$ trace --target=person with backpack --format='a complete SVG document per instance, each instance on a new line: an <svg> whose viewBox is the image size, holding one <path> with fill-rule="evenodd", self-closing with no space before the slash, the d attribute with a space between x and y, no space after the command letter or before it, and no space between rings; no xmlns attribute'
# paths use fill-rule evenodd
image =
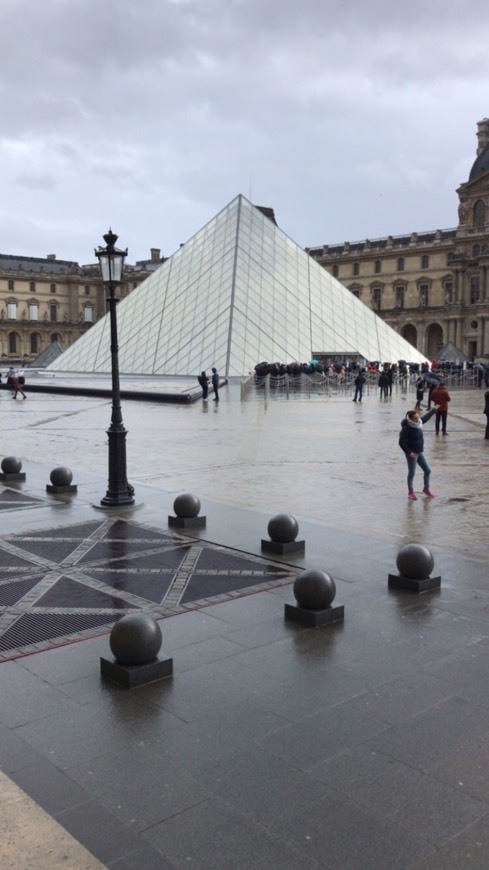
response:
<svg viewBox="0 0 489 870"><path fill-rule="evenodd" d="M406 457L408 469L407 481L408 489L408 499L413 500L418 500L414 489L414 478L417 464L422 469L424 477L423 493L429 498L433 498L434 494L430 491L430 481L431 469L427 459L424 454L424 443L423 426L436 412L438 406L436 406L421 417L418 409L407 412L406 416L401 422L401 429L398 442Z"/></svg>

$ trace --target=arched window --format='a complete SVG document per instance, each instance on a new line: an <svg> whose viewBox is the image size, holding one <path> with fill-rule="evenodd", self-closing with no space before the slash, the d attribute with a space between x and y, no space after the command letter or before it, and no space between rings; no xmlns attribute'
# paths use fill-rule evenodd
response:
<svg viewBox="0 0 489 870"><path fill-rule="evenodd" d="M9 341L9 353L14 354L18 353L18 337L15 332L11 332L8 337Z"/></svg>
<svg viewBox="0 0 489 870"><path fill-rule="evenodd" d="M39 340L40 336L36 333L32 333L30 337L30 350L31 354L38 354L40 346Z"/></svg>
<svg viewBox="0 0 489 870"><path fill-rule="evenodd" d="M478 228L483 228L485 225L485 203L481 200L477 200L474 206L474 226Z"/></svg>

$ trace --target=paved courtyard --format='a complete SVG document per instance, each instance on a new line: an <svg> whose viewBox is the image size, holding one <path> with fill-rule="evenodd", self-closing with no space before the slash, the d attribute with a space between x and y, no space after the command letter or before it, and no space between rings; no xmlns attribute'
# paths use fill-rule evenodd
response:
<svg viewBox="0 0 489 870"><path fill-rule="evenodd" d="M238 383L221 390L221 402L177 405L124 401L129 477L136 490L136 507L119 512L100 512L96 506L105 493L110 402L104 399L31 393L26 401L13 403L6 392L0 393L2 454L21 457L26 483L0 485L0 649L5 659L0 665L0 760L5 779L2 866L10 867L219 868L487 867L489 859L489 598L487 556L489 442L484 440L483 390L453 391L447 438L435 437L433 420L426 427L426 452L432 464L434 500L407 501L405 460L397 444L400 419L412 405L412 395L399 393L382 402L374 390L359 406L348 396L256 394L241 402ZM108 655L108 628L118 613L138 607L161 618L163 654L174 658L174 678L129 692L101 682L99 655ZM320 567L335 576L338 602L345 604L345 622L311 630L284 620L284 602L293 602L292 579L302 567ZM426 543L433 551L442 590L420 596L387 590L399 545L414 540ZM306 543L305 554L267 560L260 550L270 515L284 511L294 514ZM205 529L180 535L167 527L174 499L181 490L198 494L207 522ZM106 621L76 631L33 638L24 634L25 619L86 616L88 610ZM69 465L79 489L75 496L47 496L50 469ZM195 570L182 574L180 554L193 552ZM21 644L10 637L22 618ZM38 831L33 845L25 832Z"/></svg>

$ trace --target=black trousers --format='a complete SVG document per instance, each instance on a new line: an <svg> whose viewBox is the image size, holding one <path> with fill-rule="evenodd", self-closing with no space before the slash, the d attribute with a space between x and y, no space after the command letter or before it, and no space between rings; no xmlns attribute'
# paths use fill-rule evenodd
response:
<svg viewBox="0 0 489 870"><path fill-rule="evenodd" d="M440 427L440 420L442 427L442 432L446 432L447 418L447 410L437 410L435 418L435 425L436 433L439 433Z"/></svg>

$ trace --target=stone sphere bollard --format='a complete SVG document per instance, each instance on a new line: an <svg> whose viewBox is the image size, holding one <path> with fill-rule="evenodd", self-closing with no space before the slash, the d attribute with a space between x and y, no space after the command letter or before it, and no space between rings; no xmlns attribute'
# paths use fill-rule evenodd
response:
<svg viewBox="0 0 489 870"><path fill-rule="evenodd" d="M415 580L425 580L429 578L434 566L434 558L430 550L424 545L417 543L411 543L403 546L398 553L396 562L400 575L407 578Z"/></svg>
<svg viewBox="0 0 489 870"><path fill-rule="evenodd" d="M8 474L16 474L20 472L22 467L22 462L19 458L12 456L8 456L3 459L1 463L1 468L3 473Z"/></svg>
<svg viewBox="0 0 489 870"><path fill-rule="evenodd" d="M182 493L176 497L173 504L173 508L177 517L183 519L191 519L198 516L201 506L199 498L195 495L191 493Z"/></svg>
<svg viewBox="0 0 489 870"><path fill-rule="evenodd" d="M151 616L141 613L124 615L113 627L110 636L110 648L117 661L121 664L128 665L137 665L146 664L154 660L162 646L162 633L157 621Z"/></svg>
<svg viewBox="0 0 489 870"><path fill-rule="evenodd" d="M68 486L71 484L73 477L72 471L69 468L60 466L53 469L50 474L50 479L52 484L57 487Z"/></svg>
<svg viewBox="0 0 489 870"><path fill-rule="evenodd" d="M270 519L267 528L270 538L274 543L285 544L292 543L296 539L299 529L298 523L292 515L286 513L282 513L274 516Z"/></svg>
<svg viewBox="0 0 489 870"><path fill-rule="evenodd" d="M323 610L329 607L332 603L336 594L336 586L332 577L327 573L317 569L310 569L302 572L296 577L293 588L294 595L299 606L309 610Z"/></svg>

